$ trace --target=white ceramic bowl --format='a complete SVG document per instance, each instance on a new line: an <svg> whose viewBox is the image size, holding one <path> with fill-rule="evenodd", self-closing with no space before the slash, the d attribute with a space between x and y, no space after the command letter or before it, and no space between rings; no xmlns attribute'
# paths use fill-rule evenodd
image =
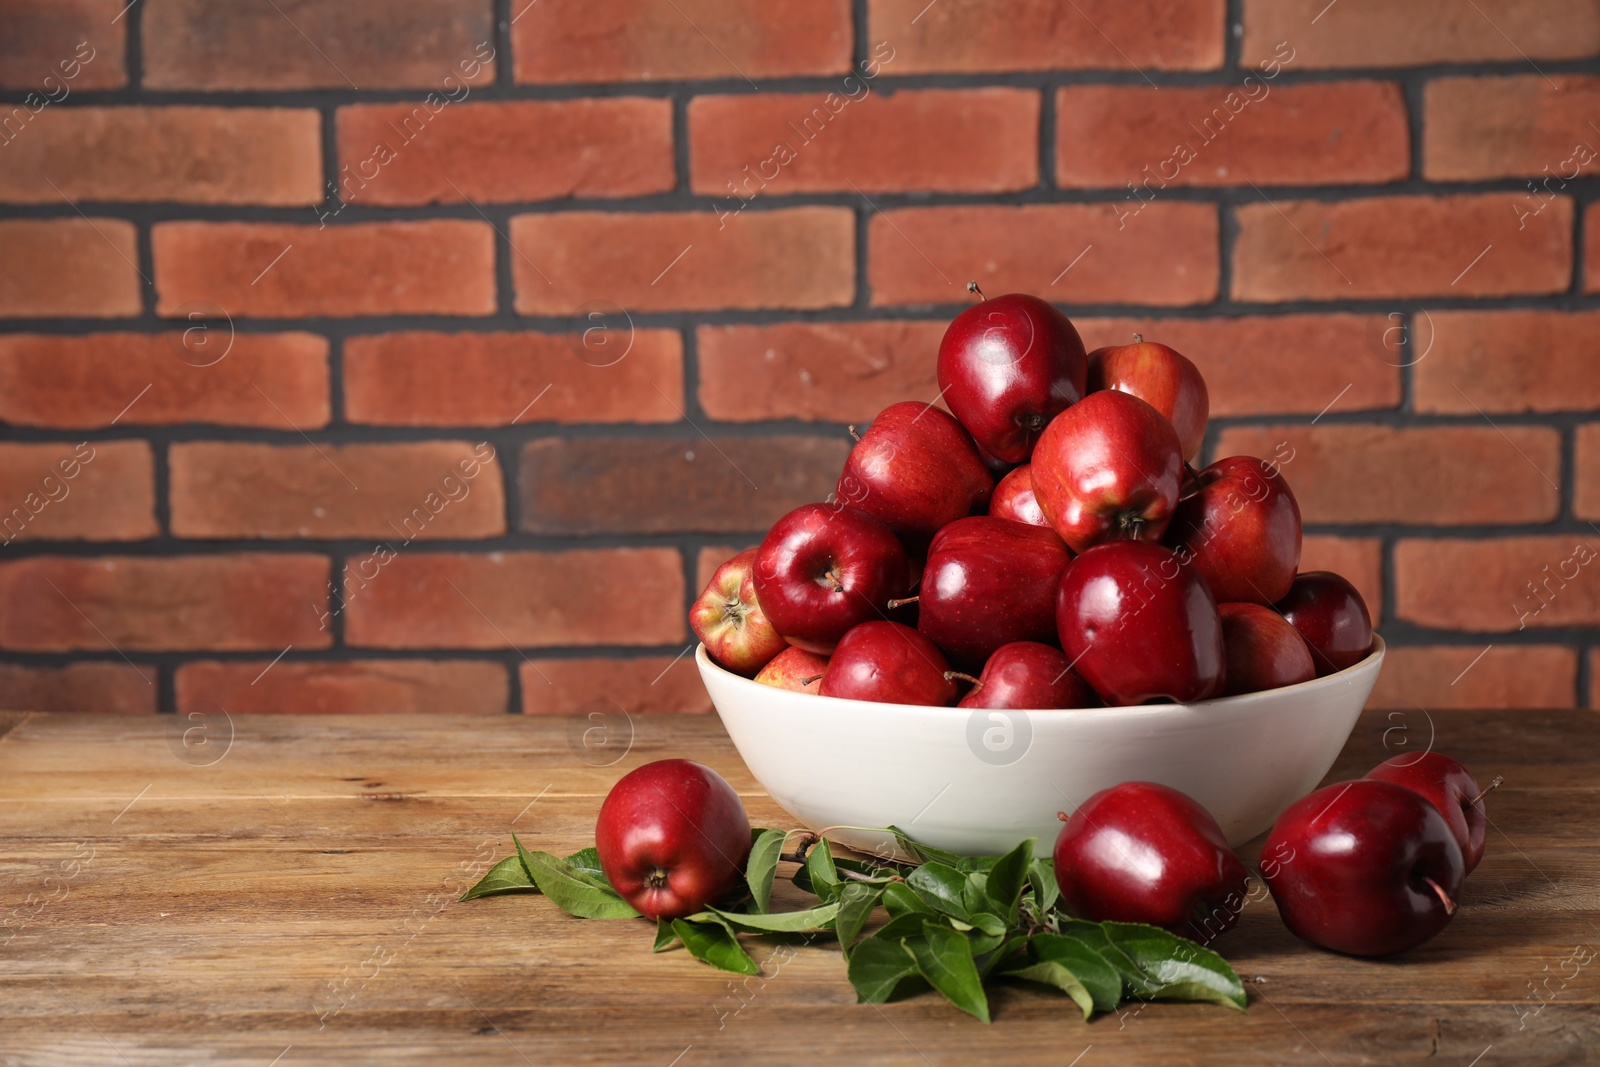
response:
<svg viewBox="0 0 1600 1067"><path fill-rule="evenodd" d="M1071 811L1095 792L1127 780L1158 781L1190 795L1213 814L1235 846L1267 830L1282 809L1317 786L1342 749L1378 676L1385 644L1377 637L1370 656L1344 671L1298 685L1188 705L1165 704L1084 710L994 711L863 702L780 690L733 674L711 661L703 645L695 653L701 676L725 727L749 769L777 803L807 828L898 826L916 840L964 855L1001 854L1026 837L1036 837L1038 855L1049 856L1060 827L1056 812ZM838 829L829 838L854 849L885 854L894 844L888 835Z"/></svg>

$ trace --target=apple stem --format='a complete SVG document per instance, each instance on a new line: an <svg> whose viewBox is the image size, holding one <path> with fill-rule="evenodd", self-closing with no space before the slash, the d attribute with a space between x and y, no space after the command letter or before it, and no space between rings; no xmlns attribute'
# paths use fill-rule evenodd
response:
<svg viewBox="0 0 1600 1067"><path fill-rule="evenodd" d="M967 682L971 684L975 687L974 692L985 684L980 679L969 674L957 671L947 671L943 673L946 680L952 680L959 679Z"/></svg>
<svg viewBox="0 0 1600 1067"><path fill-rule="evenodd" d="M914 595L910 597L889 600L886 605L890 610L895 609L910 603L915 603L919 601L919 596Z"/></svg>
<svg viewBox="0 0 1600 1067"><path fill-rule="evenodd" d="M982 301L987 299L975 280L969 280L966 287L968 292L977 295Z"/></svg>
<svg viewBox="0 0 1600 1067"><path fill-rule="evenodd" d="M1447 915L1453 915L1457 907L1456 902L1452 900L1442 887L1432 879L1424 877L1423 879L1434 891L1445 906Z"/></svg>
<svg viewBox="0 0 1600 1067"><path fill-rule="evenodd" d="M855 442L859 442L861 438L854 424L849 424L847 427L847 431Z"/></svg>
<svg viewBox="0 0 1600 1067"><path fill-rule="evenodd" d="M1486 787L1469 802L1469 807L1477 804L1483 797L1503 784L1504 780L1502 776L1497 775Z"/></svg>
<svg viewBox="0 0 1600 1067"><path fill-rule="evenodd" d="M1068 821L1069 817L1066 813L1062 811L1058 811L1057 816L1058 820L1064 822Z"/></svg>
<svg viewBox="0 0 1600 1067"><path fill-rule="evenodd" d="M800 678L802 686L807 686L819 680L824 677L823 673L811 676Z"/></svg>
<svg viewBox="0 0 1600 1067"><path fill-rule="evenodd" d="M1179 501L1182 502L1192 498L1200 492L1202 485L1199 473L1186 461L1183 468L1188 476L1183 483L1188 492L1180 491Z"/></svg>
<svg viewBox="0 0 1600 1067"><path fill-rule="evenodd" d="M1143 343L1143 338L1141 333L1136 332L1132 334L1135 343Z"/></svg>

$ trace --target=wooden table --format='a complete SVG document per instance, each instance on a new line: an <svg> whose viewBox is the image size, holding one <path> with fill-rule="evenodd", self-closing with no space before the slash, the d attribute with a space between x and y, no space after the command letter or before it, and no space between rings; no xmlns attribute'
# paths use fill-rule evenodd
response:
<svg viewBox="0 0 1600 1067"><path fill-rule="evenodd" d="M1073 1064L1146 1063L1577 1063L1600 1050L1600 855L1598 851L1600 718L1588 711L1435 714L1436 747L1507 783L1492 797L1489 854L1464 888L1462 909L1444 935L1400 961L1360 961L1311 950L1286 932L1269 903L1252 904L1221 947L1251 990L1248 1016L1199 1005L1156 1005L1083 1024L1064 998L1018 988L994 995L995 1022L987 1027L928 995L878 1008L856 1005L834 943L753 949L767 976L737 980L675 952L652 956L646 923L572 920L538 896L452 902L490 862L508 853L513 828L529 846L564 853L589 843L600 798L625 769L669 754L703 760L730 778L759 824L789 824L745 770L714 716L657 716L612 723L601 748L587 721L556 718L333 717L143 718L0 713L0 1064L215 1064L288 1067L301 1063L500 1064L623 1063L653 1067L715 1063ZM1368 712L1331 778L1359 774L1403 741L1424 745L1431 727L1420 710L1399 718Z"/></svg>

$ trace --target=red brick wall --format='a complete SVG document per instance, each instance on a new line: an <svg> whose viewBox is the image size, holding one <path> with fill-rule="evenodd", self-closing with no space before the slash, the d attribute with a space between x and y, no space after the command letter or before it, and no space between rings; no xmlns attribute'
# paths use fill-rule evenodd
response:
<svg viewBox="0 0 1600 1067"><path fill-rule="evenodd" d="M1342 570L1365 591L1393 648L1377 700L1394 707L1594 703L1600 671L1600 536L1600 158L1600 1L1172 0L764 0L233 0L0 0L0 505L27 509L0 547L0 706L117 709L545 711L704 708L683 612L710 567L792 505L826 495L848 445L843 428L896 399L934 397L933 351L969 280L1057 300L1094 346L1139 330L1188 352L1209 377L1215 408L1206 455L1294 449L1286 469L1308 520L1306 564Z"/></svg>

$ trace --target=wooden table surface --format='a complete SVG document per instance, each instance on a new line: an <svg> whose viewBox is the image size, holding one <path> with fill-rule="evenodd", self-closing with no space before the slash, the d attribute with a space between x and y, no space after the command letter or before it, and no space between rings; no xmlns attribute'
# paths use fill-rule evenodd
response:
<svg viewBox="0 0 1600 1067"><path fill-rule="evenodd" d="M302 1063L698 1065L712 1063L954 1064L989 1061L1090 1066L1115 1063L1428 1064L1579 1063L1600 1055L1600 859L1594 830L1600 819L1600 717L1585 711L1423 713L1364 715L1330 780L1359 774L1401 743L1434 745L1506 784L1492 798L1488 856L1467 883L1459 915L1440 937L1400 961L1362 961L1310 950L1285 931L1269 901L1247 906L1238 929L1218 946L1248 984L1248 1015L1208 1006L1159 1004L1083 1023L1064 998L1017 987L993 995L995 1022L987 1027L929 995L879 1007L857 1005L834 943L753 948L766 974L749 980L717 972L677 952L652 956L647 923L571 919L535 895L452 902L490 862L509 853L513 828L529 846L563 854L592 842L593 821L605 791L627 768L670 755L700 759L730 778L758 825L790 825L746 771L714 716L652 716L612 722L603 738L584 719L387 716L184 718L0 714L0 1064L289 1066Z"/></svg>

